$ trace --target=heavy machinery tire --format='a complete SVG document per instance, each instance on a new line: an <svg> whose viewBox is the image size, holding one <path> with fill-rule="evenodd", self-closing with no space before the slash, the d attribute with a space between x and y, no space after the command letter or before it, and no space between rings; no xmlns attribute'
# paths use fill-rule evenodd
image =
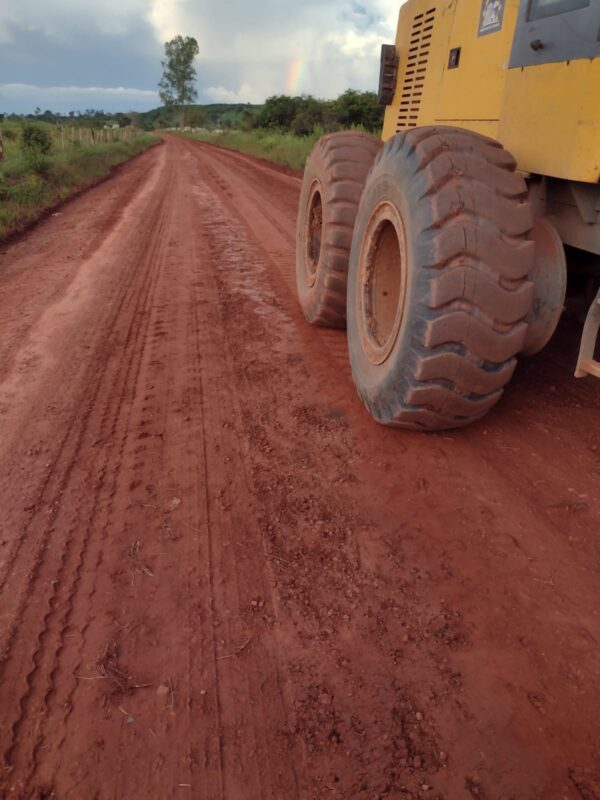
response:
<svg viewBox="0 0 600 800"><path fill-rule="evenodd" d="M456 127L423 127L397 135L387 142L372 170L363 193L356 221L350 261L347 316L350 360L355 384L368 410L379 423L405 428L430 431L461 427L481 418L499 399L513 372L527 332L525 319L531 307L533 287L527 278L534 262L534 244L527 239L533 224L524 178L515 172L515 159L494 140Z"/></svg>
<svg viewBox="0 0 600 800"><path fill-rule="evenodd" d="M322 137L316 144L307 162L300 201L297 228L296 269L298 295L302 309L309 322L317 325L344 328L346 323L346 296L348 263L354 225L360 199L367 177L376 156L383 146L381 140L369 134L357 132L339 132Z"/></svg>

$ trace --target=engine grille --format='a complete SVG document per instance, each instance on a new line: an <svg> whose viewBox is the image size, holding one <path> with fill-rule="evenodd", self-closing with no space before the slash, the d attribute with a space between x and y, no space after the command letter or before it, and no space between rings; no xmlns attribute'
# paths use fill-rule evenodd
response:
<svg viewBox="0 0 600 800"><path fill-rule="evenodd" d="M413 20L408 53L397 124L397 131L416 127L429 59L436 9L432 8L415 16Z"/></svg>

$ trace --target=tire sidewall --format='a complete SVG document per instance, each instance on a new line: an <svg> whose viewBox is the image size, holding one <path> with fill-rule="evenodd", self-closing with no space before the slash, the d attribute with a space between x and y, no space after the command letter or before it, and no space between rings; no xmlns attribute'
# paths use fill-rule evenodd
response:
<svg viewBox="0 0 600 800"><path fill-rule="evenodd" d="M414 368L413 341L417 326L424 324L422 318L415 313L419 303L421 278L420 265L428 254L426 234L415 238L414 231L422 231L430 223L425 209L420 209L417 199L420 195L419 180L409 156L404 153L399 141L390 141L375 164L362 197L354 231L349 267L349 279L347 303L347 321L349 356L357 390L377 420L386 416L390 405L402 401L409 387ZM366 231L374 210L385 201L396 207L403 221L406 237L406 286L402 319L394 345L387 359L381 364L372 363L365 352L359 332L359 290L359 266L362 258ZM378 407L383 404L386 408L386 414L378 415Z"/></svg>
<svg viewBox="0 0 600 800"><path fill-rule="evenodd" d="M328 183L326 179L326 167L323 149L323 143L319 142L313 151L306 165L299 205L296 239L296 282L299 300L309 321L313 321L312 309L317 310L319 298L323 290L322 282L325 252L324 242L329 204L328 189ZM312 188L317 180L319 184L322 204L322 213L321 250L314 283L311 285L307 279L306 259L307 259L305 234L310 210L309 206L312 195Z"/></svg>

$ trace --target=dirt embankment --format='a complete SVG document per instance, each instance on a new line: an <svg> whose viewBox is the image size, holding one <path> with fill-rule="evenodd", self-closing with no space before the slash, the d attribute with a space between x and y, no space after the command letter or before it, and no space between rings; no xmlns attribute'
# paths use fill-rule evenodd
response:
<svg viewBox="0 0 600 800"><path fill-rule="evenodd" d="M600 384L571 379L579 331L565 322L554 344L539 359L523 364L505 399L483 423L460 433L426 436L385 430L373 424L356 399L347 364L344 333L312 329L301 319L294 293L294 236L299 180L245 157L179 139L168 139L0 254L0 798L122 798L283 799L589 800L600 797L600 657L599 578Z"/></svg>

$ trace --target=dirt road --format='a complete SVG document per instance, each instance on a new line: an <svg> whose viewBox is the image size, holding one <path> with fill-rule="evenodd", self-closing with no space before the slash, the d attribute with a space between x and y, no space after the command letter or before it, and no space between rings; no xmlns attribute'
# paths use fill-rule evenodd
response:
<svg viewBox="0 0 600 800"><path fill-rule="evenodd" d="M600 381L577 382L571 377L580 330L565 321L554 344L539 359L523 364L504 401L482 424L454 434L420 435L380 428L363 412L350 380L343 333L313 329L301 319L294 291L294 228L300 180L246 157L171 138L62 210L0 254L0 797L46 800L219 800L398 800L411 797L443 800L593 800L600 797L600 416Z"/></svg>

